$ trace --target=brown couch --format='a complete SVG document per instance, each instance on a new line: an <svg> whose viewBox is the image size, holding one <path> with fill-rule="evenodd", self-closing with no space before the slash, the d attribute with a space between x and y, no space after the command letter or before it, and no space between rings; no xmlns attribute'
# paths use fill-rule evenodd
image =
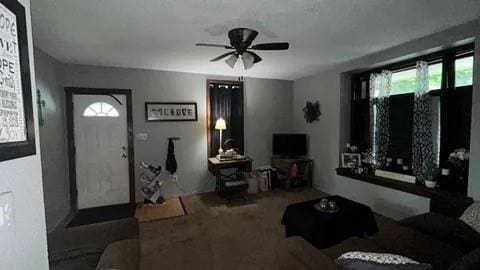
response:
<svg viewBox="0 0 480 270"><path fill-rule="evenodd" d="M437 205L438 201L432 199L431 208L432 212L403 220L399 222L395 222L379 215L376 216L380 232L371 237L365 238L354 237L346 240L330 248L319 250L306 241L299 237L293 237L285 240L282 247L278 250L280 269L337 269L335 259L345 252L354 251L360 251L389 253L402 255L423 263L430 263L435 270L449 269L453 264L460 262L471 252L478 252L480 245L480 234L479 234L457 218L471 202L470 200L459 202L456 207L451 208ZM480 268L465 268L456 268L457 269L480 269Z"/></svg>
<svg viewBox="0 0 480 270"><path fill-rule="evenodd" d="M96 267L96 270L109 270L113 269L118 270L138 270L140 267L140 247L138 239L128 239L115 242L111 244L106 248L101 257Z"/></svg>

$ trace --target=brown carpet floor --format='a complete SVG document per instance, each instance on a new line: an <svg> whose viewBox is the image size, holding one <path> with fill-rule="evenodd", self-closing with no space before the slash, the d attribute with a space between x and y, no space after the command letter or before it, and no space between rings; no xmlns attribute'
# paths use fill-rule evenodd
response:
<svg viewBox="0 0 480 270"><path fill-rule="evenodd" d="M309 190L297 192L274 191L253 196L245 202L241 201L228 204L216 195L212 193L182 197L188 215L180 217L144 223L140 225L140 231L142 270L167 269L213 269L277 269L277 260L275 250L284 239L284 229L280 222L285 207L291 203L318 198L325 195L319 191Z"/></svg>

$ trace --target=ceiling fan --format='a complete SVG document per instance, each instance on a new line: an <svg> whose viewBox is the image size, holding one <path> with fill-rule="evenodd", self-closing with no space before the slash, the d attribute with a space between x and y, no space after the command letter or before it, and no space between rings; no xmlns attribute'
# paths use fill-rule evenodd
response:
<svg viewBox="0 0 480 270"><path fill-rule="evenodd" d="M245 69L250 69L255 64L263 60L262 58L251 50L287 50L289 47L289 43L285 42L273 43L264 43L251 46L252 43L258 34L258 32L254 30L246 28L234 28L227 33L230 40L230 45L225 45L198 43L195 46L218 47L233 50L210 60L210 62L218 61L228 56L231 56L224 61L233 69L241 55Z"/></svg>

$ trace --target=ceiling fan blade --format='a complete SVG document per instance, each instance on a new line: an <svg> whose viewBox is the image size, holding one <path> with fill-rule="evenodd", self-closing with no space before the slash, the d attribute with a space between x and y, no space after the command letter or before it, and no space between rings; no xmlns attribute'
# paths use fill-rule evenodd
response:
<svg viewBox="0 0 480 270"><path fill-rule="evenodd" d="M212 47L216 47L228 49L234 49L233 47L226 45L213 44L201 43L197 43L196 46Z"/></svg>
<svg viewBox="0 0 480 270"><path fill-rule="evenodd" d="M289 43L285 42L282 42L278 43L267 43L257 44L251 47L250 49L257 50L287 50L289 47Z"/></svg>
<svg viewBox="0 0 480 270"><path fill-rule="evenodd" d="M261 61L262 61L262 59L259 55L254 52L250 51L246 51L249 53L252 55L253 55L254 59L253 63L257 63Z"/></svg>
<svg viewBox="0 0 480 270"><path fill-rule="evenodd" d="M235 51L231 51L233 52L229 52L221 55L217 57L210 60L210 62L214 62L222 59L226 57L235 53Z"/></svg>

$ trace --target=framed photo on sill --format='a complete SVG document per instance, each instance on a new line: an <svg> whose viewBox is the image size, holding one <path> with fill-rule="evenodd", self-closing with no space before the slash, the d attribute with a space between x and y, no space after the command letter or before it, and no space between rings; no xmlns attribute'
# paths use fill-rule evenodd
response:
<svg viewBox="0 0 480 270"><path fill-rule="evenodd" d="M361 154L357 153L342 153L342 168L353 168L361 166Z"/></svg>
<svg viewBox="0 0 480 270"><path fill-rule="evenodd" d="M35 137L32 99L29 56L29 47L27 35L25 8L16 0L0 0L0 114L0 161L8 160L35 154Z"/></svg>
<svg viewBox="0 0 480 270"><path fill-rule="evenodd" d="M193 102L146 102L145 105L146 117L146 121L198 121L197 103Z"/></svg>

